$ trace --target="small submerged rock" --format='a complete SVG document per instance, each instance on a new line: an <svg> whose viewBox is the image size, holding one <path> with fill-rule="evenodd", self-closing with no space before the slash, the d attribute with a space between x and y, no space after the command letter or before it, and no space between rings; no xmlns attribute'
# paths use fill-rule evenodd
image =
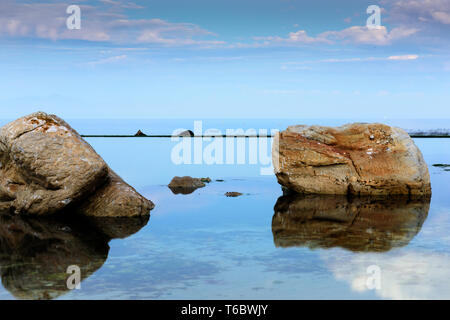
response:
<svg viewBox="0 0 450 320"><path fill-rule="evenodd" d="M443 169L445 171L450 171L450 164L433 164L434 167L437 167Z"/></svg>
<svg viewBox="0 0 450 320"><path fill-rule="evenodd" d="M230 197L237 197L243 195L242 193L238 192L227 192L226 191L225 196Z"/></svg>
<svg viewBox="0 0 450 320"><path fill-rule="evenodd" d="M197 189L200 188L205 187L205 182L208 183L212 180L209 178L194 178L189 176L185 176L181 177L175 176L171 181L168 186L174 194L189 194L193 192Z"/></svg>
<svg viewBox="0 0 450 320"><path fill-rule="evenodd" d="M82 214L93 216L131 216L148 215L154 204L139 194L116 174L109 167L88 143L73 129L65 121L54 115L49 115L40 111L18 119L0 128L0 206L21 215L47 215L59 213L63 214L63 209L79 210Z"/></svg>

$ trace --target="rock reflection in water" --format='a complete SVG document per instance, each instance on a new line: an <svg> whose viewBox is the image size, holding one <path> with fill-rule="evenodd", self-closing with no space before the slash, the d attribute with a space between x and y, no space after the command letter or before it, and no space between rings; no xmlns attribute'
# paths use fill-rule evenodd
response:
<svg viewBox="0 0 450 320"><path fill-rule="evenodd" d="M275 213L272 220L272 230L274 238L274 243L278 247L305 246L311 248L324 248L341 247L353 251L384 252L396 247L406 246L420 230L428 214L430 199L411 199L403 197L387 198L348 198L344 196L292 195L279 197L274 209Z"/></svg>
<svg viewBox="0 0 450 320"><path fill-rule="evenodd" d="M66 283L70 274L66 273L69 265L76 265L80 267L82 281L87 278L102 266L107 258L109 250L108 242L115 238L123 238L135 233L148 223L149 217L121 218L89 218L77 215L71 215L64 217L29 217L0 213L0 273L3 285L14 297L22 299L53 299L69 291Z"/></svg>
<svg viewBox="0 0 450 320"><path fill-rule="evenodd" d="M185 195L193 193L193 192L199 188L195 187L173 187L169 186L169 188L172 192L173 194L178 195L176 194L181 194Z"/></svg>

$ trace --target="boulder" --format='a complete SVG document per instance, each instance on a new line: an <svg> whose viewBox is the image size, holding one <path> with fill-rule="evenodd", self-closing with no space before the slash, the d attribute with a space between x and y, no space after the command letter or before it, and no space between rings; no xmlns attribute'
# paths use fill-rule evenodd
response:
<svg viewBox="0 0 450 320"><path fill-rule="evenodd" d="M77 211L87 216L106 217L132 217L144 215L148 215L150 211L154 208L154 204L149 200L142 196L132 187L123 181L116 173L109 169L108 181L101 186L94 194L89 197L78 206Z"/></svg>
<svg viewBox="0 0 450 320"><path fill-rule="evenodd" d="M420 151L409 136L404 130L382 124L371 124L356 123L337 127L308 126L302 125L288 127L285 131L275 134L272 156L275 173L279 182L285 189L299 193L308 194L343 194L366 195L392 195L429 196L431 192L430 178L427 166Z"/></svg>
<svg viewBox="0 0 450 320"><path fill-rule="evenodd" d="M47 215L57 213L68 207L83 208L87 215L116 216L130 216L148 214L153 207L153 203L143 197L116 175L86 141L63 120L56 116L38 112L18 119L0 128L0 194L1 208L8 208L17 214L40 215ZM128 210L122 210L125 205Z"/></svg>

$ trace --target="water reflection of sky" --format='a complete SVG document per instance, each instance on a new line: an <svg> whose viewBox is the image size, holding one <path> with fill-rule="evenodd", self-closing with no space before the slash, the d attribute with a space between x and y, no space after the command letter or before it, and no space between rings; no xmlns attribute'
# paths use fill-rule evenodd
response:
<svg viewBox="0 0 450 320"><path fill-rule="evenodd" d="M432 163L450 163L450 139L416 139L429 166L432 179L433 195L428 216L419 232L406 246L394 248L386 252L352 252L338 247L327 249L302 247L276 248L272 228L274 205L282 194L274 176L260 177L258 166L217 166L173 165L170 160L170 150L173 145L168 139L89 139L90 143L120 175L156 204L148 224L138 232L125 239L111 240L108 258L101 268L82 282L82 289L69 292L60 299L241 299L311 299L450 298L450 273L446 271L450 261L450 199L447 195L450 173L431 166ZM165 185L174 175L209 176L214 182L188 195L173 195ZM379 292L365 288L366 267L374 264L380 266L382 273L382 286ZM240 198L228 198L223 195L227 190L245 193ZM1 288L0 299L13 298L9 292ZM221 183L214 179L225 179Z"/></svg>

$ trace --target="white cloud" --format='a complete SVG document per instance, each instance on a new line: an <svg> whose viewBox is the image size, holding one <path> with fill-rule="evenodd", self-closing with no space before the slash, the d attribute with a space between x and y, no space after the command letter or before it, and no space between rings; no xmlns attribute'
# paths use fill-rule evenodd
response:
<svg viewBox="0 0 450 320"><path fill-rule="evenodd" d="M329 43L329 41L325 39L320 38L316 38L308 36L305 30L300 30L298 31L289 33L287 38L276 36L258 37L254 37L254 40L260 41L261 40L267 43L274 43L295 44L299 44L322 43Z"/></svg>
<svg viewBox="0 0 450 320"><path fill-rule="evenodd" d="M415 60L419 58L419 56L417 55L403 55L399 56L391 56L386 59L390 60Z"/></svg>
<svg viewBox="0 0 450 320"><path fill-rule="evenodd" d="M323 33L318 36L320 38L325 38L329 40L341 40L347 42L351 42L357 44L388 45L394 41L411 36L418 31L417 29L400 27L392 29L391 31L388 31L386 27L382 26L376 29L370 29L365 26L353 26L346 29L339 31L328 31Z"/></svg>
<svg viewBox="0 0 450 320"><path fill-rule="evenodd" d="M258 43L262 46L275 45L291 45L308 44L323 43L330 44L338 42L344 42L357 44L380 45L387 45L397 40L408 37L416 33L419 29L400 27L394 28L389 32L386 27L382 26L377 29L370 29L365 26L353 26L351 27L337 31L327 31L320 34L315 37L309 36L305 30L301 30L289 33L285 38L277 36L255 37L254 40L259 41L263 41L263 43Z"/></svg>
<svg viewBox="0 0 450 320"><path fill-rule="evenodd" d="M0 37L20 38L24 37L57 40L83 40L90 41L134 44L145 43L169 46L197 45L204 46L223 45L222 41L203 39L216 35L194 24L186 23L174 23L160 19L142 19L134 20L130 19L120 11L126 8L137 9L141 7L133 3L113 0L101 0L102 5L114 6L114 10L101 10L95 6L80 4L81 10L81 30L68 30L66 26L66 20L69 16L66 12L67 4L61 3L20 3L10 0L1 0L0 5Z"/></svg>
<svg viewBox="0 0 450 320"><path fill-rule="evenodd" d="M402 55L383 57L363 57L341 58L331 58L325 59L304 61L294 62L288 62L283 64L282 67L283 70L288 70L293 69L297 70L302 69L309 69L308 65L322 63L341 63L364 62L387 61L409 61L419 59L419 55L415 54L408 54L406 55Z"/></svg>
<svg viewBox="0 0 450 320"><path fill-rule="evenodd" d="M87 63L86 64L90 66L95 66L99 65L106 64L114 63L119 61L124 60L127 58L127 55L122 55L118 56L115 56L102 59L96 61L92 61Z"/></svg>
<svg viewBox="0 0 450 320"><path fill-rule="evenodd" d="M382 2L390 5L388 12L388 21L391 21L412 26L417 25L418 21L429 24L431 23L444 24L450 24L450 0L421 0L407 1L403 0L389 1L385 0Z"/></svg>
<svg viewBox="0 0 450 320"><path fill-rule="evenodd" d="M450 24L450 13L438 11L432 13L432 16L435 20L440 22L444 24Z"/></svg>
<svg viewBox="0 0 450 320"><path fill-rule="evenodd" d="M368 279L367 267L373 265L379 266L381 273L381 289L372 291L382 298L389 299L450 299L450 272L447 267L450 262L450 257L446 254L430 252L410 252L384 254L382 256L373 253L361 255L357 255L345 253L338 257L323 256L336 279L347 282L354 291L361 292L367 292L371 291L366 285L367 277Z"/></svg>
<svg viewBox="0 0 450 320"><path fill-rule="evenodd" d="M122 8L137 9L142 9L145 7L136 4L136 3L133 2L109 0L100 0L100 2L101 2L108 5L117 6Z"/></svg>

